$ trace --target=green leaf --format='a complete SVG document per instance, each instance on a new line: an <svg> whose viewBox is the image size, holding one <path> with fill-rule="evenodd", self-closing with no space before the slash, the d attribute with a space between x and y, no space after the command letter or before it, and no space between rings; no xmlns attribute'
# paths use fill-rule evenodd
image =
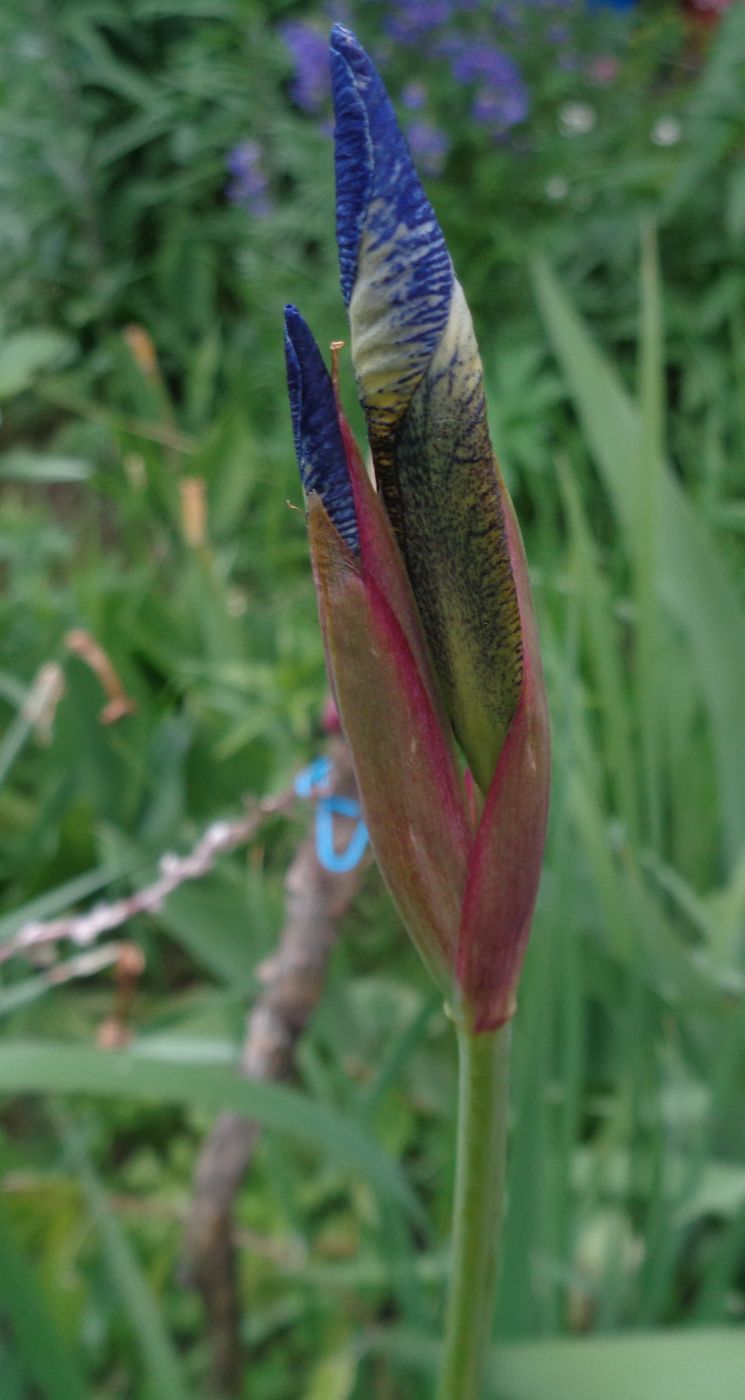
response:
<svg viewBox="0 0 745 1400"><path fill-rule="evenodd" d="M0 1338L0 1373L3 1379L3 1392L4 1400L25 1400L23 1382L23 1377L14 1357L7 1348L4 1342Z"/></svg>
<svg viewBox="0 0 745 1400"><path fill-rule="evenodd" d="M0 1092L10 1094L33 1092L90 1094L160 1103L171 1101L211 1111L228 1110L240 1113L319 1151L337 1163L363 1173L385 1196L395 1199L413 1217L423 1220L423 1212L401 1172L372 1139L354 1123L330 1107L285 1086L243 1080L230 1070L197 1064L169 1063L131 1051L106 1054L94 1049L51 1042L15 1042L0 1050Z"/></svg>
<svg viewBox="0 0 745 1400"><path fill-rule="evenodd" d="M68 354L70 343L66 337L56 330L39 328L19 332L4 339L0 344L0 399L10 397L27 389L43 371L57 365Z"/></svg>
<svg viewBox="0 0 745 1400"><path fill-rule="evenodd" d="M78 458L49 453L42 453L23 448L17 448L0 455L0 480L45 483L54 483L77 482L87 480L91 474L91 468L88 463Z"/></svg>
<svg viewBox="0 0 745 1400"><path fill-rule="evenodd" d="M703 1395L722 1400L741 1400L743 1375L745 1371L745 1334L741 1329L709 1328L697 1330L643 1333L573 1339L554 1339L534 1343L506 1344L492 1353L490 1400L700 1400ZM417 1369L434 1371L438 1363L439 1342L392 1328L364 1339L367 1350L386 1354Z"/></svg>
<svg viewBox="0 0 745 1400"><path fill-rule="evenodd" d="M714 1329L699 1332L644 1334L546 1341L532 1345L511 1345L496 1354L493 1364L493 1395L501 1400L600 1400L701 1400L702 1395L716 1396L717 1400L740 1400L745 1369L745 1335L739 1330Z"/></svg>
<svg viewBox="0 0 745 1400"><path fill-rule="evenodd" d="M303 1400L348 1400L354 1390L357 1377L359 1359L355 1348L349 1344L338 1347L328 1354L323 1355L315 1367L303 1392Z"/></svg>
<svg viewBox="0 0 745 1400"><path fill-rule="evenodd" d="M7 1389L6 1384L6 1358L1 1349L2 1383L0 1390L4 1400L13 1400L12 1381L17 1370L27 1384L18 1395L30 1394L30 1385L46 1400L85 1400L88 1390L73 1357L60 1336L29 1262L16 1240L5 1213L5 1208L0 1202L0 1339L11 1347Z"/></svg>
<svg viewBox="0 0 745 1400"><path fill-rule="evenodd" d="M723 570L716 545L703 521L666 464L659 463L659 556L656 586L663 601L687 636L711 719L719 785L724 839L730 857L735 858L745 842L745 745L742 741L742 698L745 693L745 617L736 592ZM584 432L626 537L629 554L633 557L637 524L639 471L645 452L644 430L639 410L616 373L588 333L547 265L541 261L533 268L537 296L554 349L572 389Z"/></svg>
<svg viewBox="0 0 745 1400"><path fill-rule="evenodd" d="M218 872L196 884L175 890L158 913L158 921L204 968L231 987L244 989L250 985L254 976L255 944L247 925L252 913L247 905L245 891L234 887Z"/></svg>
<svg viewBox="0 0 745 1400"><path fill-rule="evenodd" d="M189 1392L185 1383L179 1358L161 1319L159 1301L154 1295L124 1232L112 1211L106 1195L78 1134L60 1116L58 1127L80 1182L92 1216L99 1231L110 1272L127 1311L133 1335L152 1383L152 1393L160 1400L189 1400Z"/></svg>

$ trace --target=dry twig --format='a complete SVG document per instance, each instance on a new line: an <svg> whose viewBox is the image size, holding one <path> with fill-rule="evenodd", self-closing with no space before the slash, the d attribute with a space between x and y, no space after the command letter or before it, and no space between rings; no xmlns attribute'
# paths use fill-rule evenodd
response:
<svg viewBox="0 0 745 1400"><path fill-rule="evenodd" d="M87 664L97 677L106 696L106 703L99 714L99 721L105 725L110 725L135 712L137 708L136 702L126 693L120 677L106 651L89 632L81 628L77 628L68 632L65 637L65 644L69 650Z"/></svg>
<svg viewBox="0 0 745 1400"><path fill-rule="evenodd" d="M0 964L19 954L28 954L46 945L67 941L82 947L92 944L99 936L123 925L137 914L158 912L166 898L181 884L202 878L213 870L217 857L251 841L263 823L273 815L287 811L295 800L294 789L289 789L279 795L251 804L244 817L233 821L215 821L207 828L191 852L183 856L167 853L160 858L158 878L149 885L113 902L100 904L85 913L68 915L48 921L29 921L0 947Z"/></svg>
<svg viewBox="0 0 745 1400"><path fill-rule="evenodd" d="M344 873L331 873L321 865L312 836L303 840L287 873L285 884L285 920L275 955L259 971L264 990L248 1017L240 1072L253 1080L284 1080L292 1074L294 1045L310 1020L322 994L329 957L340 920L361 885L361 866ZM200 1290L208 1317L213 1356L213 1380L219 1394L238 1394L243 1368L240 1326L241 1321L233 1217L234 1202L252 1158L260 1133L260 1125L234 1113L220 1113L198 1159L192 1208L187 1222L183 1279ZM356 791L349 753L342 738L331 742L332 772L325 794L354 798ZM356 826L356 818L338 816L338 840L345 845Z"/></svg>

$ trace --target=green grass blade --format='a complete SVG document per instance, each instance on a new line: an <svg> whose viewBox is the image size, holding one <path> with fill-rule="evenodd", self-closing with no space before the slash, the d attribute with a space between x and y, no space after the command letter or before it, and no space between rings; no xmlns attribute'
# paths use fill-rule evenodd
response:
<svg viewBox="0 0 745 1400"><path fill-rule="evenodd" d="M660 520L658 588L661 598L687 635L696 663L711 720L719 787L723 834L728 855L735 859L745 842L745 745L742 741L742 698L745 693L745 616L736 594L721 565L715 545L706 526L667 466L660 465ZM632 551L636 517L636 485L644 449L641 415L622 383L585 328L547 265L541 261L533 269L537 296L553 346L573 392L585 435Z"/></svg>
<svg viewBox="0 0 745 1400"><path fill-rule="evenodd" d="M603 751L608 768L612 791L614 812L620 816L632 838L638 835L638 811L633 744L623 662L616 633L611 597L606 580L599 566L582 498L568 465L561 458L557 463L557 472L572 549L572 563L589 655L596 686L602 721Z"/></svg>
<svg viewBox="0 0 745 1400"><path fill-rule="evenodd" d="M314 1148L342 1165L362 1173L381 1191L421 1221L423 1213L400 1170L366 1132L332 1108L285 1086L244 1080L229 1069L198 1064L172 1063L131 1052L105 1054L95 1049L50 1042L20 1042L6 1045L0 1053L0 1092L8 1094L32 1092L59 1094L75 1093L137 1099L158 1103L175 1102L212 1111L232 1110Z"/></svg>
<svg viewBox="0 0 745 1400"><path fill-rule="evenodd" d="M32 732L34 723L34 719L21 709L13 720L0 742L0 785L2 785Z"/></svg>
<svg viewBox="0 0 745 1400"><path fill-rule="evenodd" d="M642 450L637 464L636 521L633 536L633 582L635 605L635 675L648 829L653 844L659 849L662 835L662 797L660 779L662 732L660 721L660 631L656 582L659 571L659 554L661 466L664 460L664 343L656 231L651 223L642 228L640 332L639 355L639 396L642 431Z"/></svg>
<svg viewBox="0 0 745 1400"><path fill-rule="evenodd" d="M745 1333L742 1329L705 1328L687 1331L650 1332L576 1339L555 1339L532 1343L508 1343L494 1351L489 1392L490 1400L702 1400L703 1395L722 1400L741 1400L745 1360ZM367 1351L388 1356L416 1370L434 1371L439 1361L439 1344L434 1340L395 1328L368 1334L363 1343Z"/></svg>
<svg viewBox="0 0 745 1400"><path fill-rule="evenodd" d="M371 1083L361 1094L361 1102L365 1116L372 1116L390 1088L397 1082L406 1064L424 1037L433 1017L442 1008L442 997L438 990L422 1002L416 1013L399 1036L395 1038L388 1052L384 1057Z"/></svg>
<svg viewBox="0 0 745 1400"><path fill-rule="evenodd" d="M0 1337L0 1376L2 1376L3 1390L3 1400L25 1400L22 1375L14 1357Z"/></svg>
<svg viewBox="0 0 745 1400"><path fill-rule="evenodd" d="M161 1319L159 1299L153 1294L126 1236L110 1207L107 1197L78 1133L59 1114L58 1128L100 1236L105 1257L113 1280L127 1312L135 1342L150 1380L152 1393L159 1400L189 1400L190 1392L183 1377L180 1360Z"/></svg>
<svg viewBox="0 0 745 1400"><path fill-rule="evenodd" d="M86 1400L88 1390L73 1356L60 1336L28 1259L16 1241L4 1207L0 1202L0 1340L9 1348L8 1383L6 1391L5 1356L0 1352L1 1375L0 1390L4 1400L12 1400L12 1378L17 1373L22 1376L25 1384L21 1394L39 1393L46 1400Z"/></svg>
<svg viewBox="0 0 745 1400"><path fill-rule="evenodd" d="M740 1400L745 1366L745 1334L739 1330L713 1329L699 1331L553 1340L532 1345L512 1345L496 1355L493 1367L494 1396L502 1400L607 1400L700 1400L703 1395L717 1396L717 1400Z"/></svg>

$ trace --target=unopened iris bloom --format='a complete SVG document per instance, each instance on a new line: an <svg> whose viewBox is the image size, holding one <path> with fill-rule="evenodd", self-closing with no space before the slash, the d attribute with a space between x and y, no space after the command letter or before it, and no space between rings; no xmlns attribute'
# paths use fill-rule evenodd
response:
<svg viewBox="0 0 745 1400"><path fill-rule="evenodd" d="M494 1029L509 1019L532 917L542 858L549 788L549 728L527 569L518 525L489 440L483 374L470 314L435 214L424 193L383 83L353 34L336 25L330 44L336 127L337 242L358 392L365 413L377 489L370 483L338 402L338 393L308 327L294 306L286 310L286 353L295 445L306 497L310 546L330 679L354 760L363 808L377 860L402 918L461 1023L474 1033Z"/></svg>

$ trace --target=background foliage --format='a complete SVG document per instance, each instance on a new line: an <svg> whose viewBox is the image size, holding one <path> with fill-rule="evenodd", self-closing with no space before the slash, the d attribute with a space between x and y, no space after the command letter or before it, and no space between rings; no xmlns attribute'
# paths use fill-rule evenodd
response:
<svg viewBox="0 0 745 1400"><path fill-rule="evenodd" d="M663 0L630 8L564 3L358 4L345 10L384 66L474 310L489 384L494 436L522 520L533 574L553 713L556 777L547 864L517 1022L509 1218L498 1335L507 1341L494 1383L499 1399L698 1396L701 1389L735 1400L745 1291L745 1039L742 1010L745 915L745 642L743 465L745 445L745 6L707 28ZM0 16L0 511L2 939L31 917L49 917L144 884L164 849L187 849L210 819L239 813L244 795L281 789L317 746L325 681L301 515L285 404L279 326L283 301L296 300L322 340L344 333L334 254L324 9L264 0L8 0ZM53 987L45 969L15 960L2 969L1 1026L0 1360L5 1397L195 1397L205 1389L206 1341L196 1302L175 1277L195 1155L215 1109L234 1100L270 1125L240 1204L245 1325L253 1357L244 1392L266 1400L425 1396L440 1314L451 1181L455 1070L449 1027L372 871L346 927L320 1013L300 1048L296 1098L237 1084L232 1073L246 1005L282 918L282 876L306 819L302 811L128 931L146 954L131 1049L120 1059L95 1048L114 996L110 975ZM82 626L106 648L138 710L115 726L101 726L99 684L63 639ZM62 666L66 690L46 736L27 709L35 677L50 660ZM184 501L204 483L207 530L195 534Z"/></svg>

